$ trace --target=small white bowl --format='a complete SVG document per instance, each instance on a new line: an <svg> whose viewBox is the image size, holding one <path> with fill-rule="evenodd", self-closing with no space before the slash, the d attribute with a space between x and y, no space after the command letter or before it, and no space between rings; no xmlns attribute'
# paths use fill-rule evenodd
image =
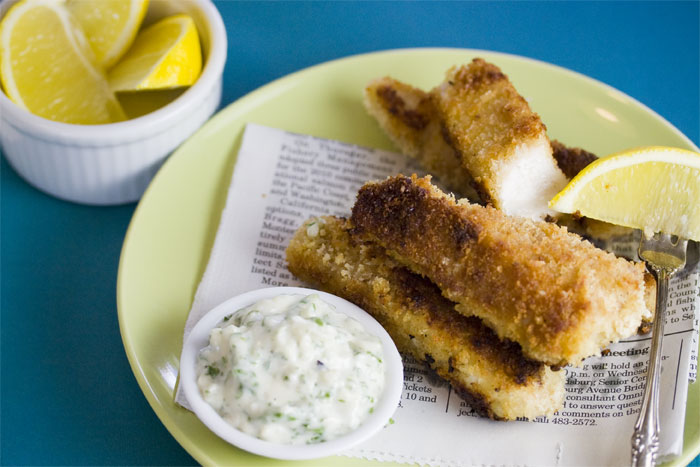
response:
<svg viewBox="0 0 700 467"><path fill-rule="evenodd" d="M204 123L217 109L221 100L223 68L226 60L227 44L226 31L219 12L210 0L167 0L150 2L145 23L173 14L183 12L191 15L199 31L203 52L204 68L196 83L168 105L146 115L122 122L99 125L79 125L54 122L32 114L11 101L0 90L0 143L3 153L12 167L27 181L37 188L59 198L84 204L105 205L121 204L138 200L159 168L170 153ZM4 14L13 2L4 2L0 14Z"/></svg>
<svg viewBox="0 0 700 467"><path fill-rule="evenodd" d="M179 383L194 413L212 432L231 444L252 453L277 459L290 460L312 459L332 455L356 445L369 438L386 425L397 408L402 393L403 379L403 367L401 358L394 343L383 327L368 314L357 306L339 297L323 292L306 288L290 287L274 287L254 290L234 297L216 307L201 318L191 331L183 347L180 364L180 376ZM383 345L386 376L384 391L372 414L355 430L341 437L323 443L304 445L284 445L261 440L238 430L229 424L202 398L197 385L196 364L199 351L208 345L210 330L218 324L227 315L263 299L292 294L310 295L317 294L325 301L335 306L336 310L360 322L369 333L378 337Z"/></svg>

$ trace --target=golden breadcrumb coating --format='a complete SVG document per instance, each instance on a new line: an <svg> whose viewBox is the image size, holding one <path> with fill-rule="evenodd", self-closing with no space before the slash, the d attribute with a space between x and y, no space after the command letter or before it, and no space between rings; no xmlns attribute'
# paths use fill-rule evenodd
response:
<svg viewBox="0 0 700 467"><path fill-rule="evenodd" d="M440 119L444 124L450 143L461 157L462 164L480 187L479 191L485 201L509 214L540 218L553 213L547 206L547 202L566 185L566 178L552 156L552 149L546 134L546 127L498 67L481 59L474 59L469 65L449 69L444 82L430 92Z"/></svg>
<svg viewBox="0 0 700 467"><path fill-rule="evenodd" d="M644 267L600 250L578 236L550 223L508 216L497 209L456 201L432 185L429 178L396 176L379 183L369 183L360 188L351 218L357 234L384 247L392 257L412 270L432 280L447 298L458 303L457 309L460 313L478 316L500 336L519 343L528 357L552 365L578 364L584 358L597 354L610 343L634 334L646 312Z"/></svg>
<svg viewBox="0 0 700 467"><path fill-rule="evenodd" d="M297 230L287 249L289 268L297 277L314 286L352 301L373 315L387 330L400 350L427 364L443 378L480 414L498 419L530 418L552 413L561 407L564 396L564 371L554 372L544 365L525 358L518 344L501 340L477 318L464 316L454 311L454 304L443 297L437 287L429 281L409 271L387 256L381 247L354 240L349 233L350 225L346 220L333 217L312 218Z"/></svg>
<svg viewBox="0 0 700 467"><path fill-rule="evenodd" d="M569 180L574 177L588 165L597 159L596 155L583 149L579 148L568 147L562 143L556 140L550 140L553 152L553 156L557 162L558 166Z"/></svg>
<svg viewBox="0 0 700 467"><path fill-rule="evenodd" d="M474 200L479 200L479 196L474 187L474 181L462 164L461 158L445 140L443 128L429 94L424 91L388 77L373 80L366 86L364 94L364 105L369 114L376 119L382 129L402 153L416 159L424 169L439 179L446 188L464 197Z"/></svg>

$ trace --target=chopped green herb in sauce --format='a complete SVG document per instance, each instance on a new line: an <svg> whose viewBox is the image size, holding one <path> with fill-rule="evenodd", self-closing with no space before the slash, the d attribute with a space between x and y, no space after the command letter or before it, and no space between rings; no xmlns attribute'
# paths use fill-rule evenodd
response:
<svg viewBox="0 0 700 467"><path fill-rule="evenodd" d="M337 311L317 295L285 295L259 302L225 317L217 328L211 331L209 346L201 350L198 362L199 386L204 398L228 423L242 431L265 440L287 444L310 444L328 441L356 429L374 409L374 401L382 392L384 385L383 351L380 340L367 333L360 324ZM339 425L326 420L343 420Z"/></svg>

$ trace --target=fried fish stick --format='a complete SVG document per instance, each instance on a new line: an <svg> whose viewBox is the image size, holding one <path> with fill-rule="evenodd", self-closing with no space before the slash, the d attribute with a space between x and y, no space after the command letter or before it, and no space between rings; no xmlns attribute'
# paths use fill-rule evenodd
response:
<svg viewBox="0 0 700 467"><path fill-rule="evenodd" d="M551 414L562 406L564 395L564 371L553 372L549 367L525 358L518 344L501 340L477 318L464 316L454 311L454 304L443 297L434 284L399 265L378 246L356 242L349 234L350 226L346 220L332 217L312 218L296 232L287 249L289 268L297 277L317 287L350 300L370 313L383 325L402 352L426 363L453 387L478 413L492 418L511 420L521 416L529 418Z"/></svg>
<svg viewBox="0 0 700 467"><path fill-rule="evenodd" d="M460 156L446 140L444 128L429 94L425 91L389 77L383 77L371 81L364 90L364 105L369 115L376 119L380 127L402 153L414 158L430 173L438 178L446 188L474 202L486 203L490 197L485 192L483 197L476 191L479 187L462 164ZM567 177L571 178L596 158L594 154L579 148L569 147L553 139L551 143L554 158L558 166Z"/></svg>
<svg viewBox="0 0 700 467"><path fill-rule="evenodd" d="M385 248L392 257L413 271L428 278L440 288L444 296L458 304L456 308L461 314L478 316L502 338L512 340L520 344L526 357L552 365L577 364L586 357L599 354L602 347L634 333L647 313L645 302L644 267L600 250L580 237L552 223L508 216L497 209L456 201L432 185L429 178L414 177L397 176L378 183L367 183L359 191L351 219L358 235Z"/></svg>
<svg viewBox="0 0 700 467"><path fill-rule="evenodd" d="M474 59L468 66L450 68L443 83L430 92L439 116L444 125L451 144L460 156L464 167L480 187L478 191L488 198L489 203L508 214L537 219L556 214L547 207L547 202L567 184L567 178L556 164L544 124L498 67L481 59Z"/></svg>

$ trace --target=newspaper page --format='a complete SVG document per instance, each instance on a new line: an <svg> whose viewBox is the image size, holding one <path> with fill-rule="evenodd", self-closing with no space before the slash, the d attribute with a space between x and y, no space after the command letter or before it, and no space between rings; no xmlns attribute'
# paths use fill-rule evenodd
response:
<svg viewBox="0 0 700 467"><path fill-rule="evenodd" d="M528 421L499 422L480 417L445 382L434 377L427 367L408 356L404 356L404 388L401 401L390 424L374 437L343 455L376 460L451 466L486 465L618 465L629 463L631 433L641 404L649 351L650 335L631 337L610 347L604 356L588 358L580 367L566 367L566 398L564 406L556 415ZM185 327L185 336L203 314L233 295L261 287L302 285L286 268L285 249L293 233L309 217L319 215L348 216L357 191L366 181L382 179L389 175L421 173L413 161L399 154L249 124L246 129L214 246ZM696 269L671 282L664 340L661 391L662 434L660 455L664 458L678 455L682 450L688 380L697 372L697 311L700 300L700 272ZM185 398L179 393L176 400L186 406ZM629 245L620 241L619 249Z"/></svg>

